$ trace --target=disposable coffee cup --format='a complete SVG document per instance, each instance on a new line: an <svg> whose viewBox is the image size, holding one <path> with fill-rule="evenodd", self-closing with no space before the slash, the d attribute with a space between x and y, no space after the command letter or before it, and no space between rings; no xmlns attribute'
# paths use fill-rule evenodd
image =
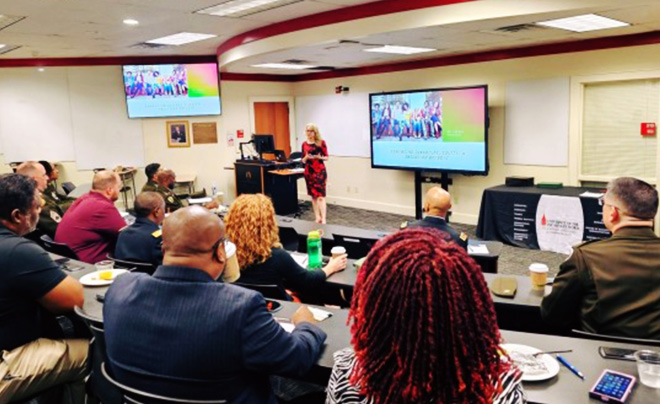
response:
<svg viewBox="0 0 660 404"><path fill-rule="evenodd" d="M240 278L240 271L236 253L236 248L235 244L229 241L225 241L225 248L226 258L227 258L225 271L223 273L223 279L225 282L232 283L236 281Z"/></svg>
<svg viewBox="0 0 660 404"><path fill-rule="evenodd" d="M102 260L104 261L97 262L95 265L96 271L100 272L112 270L114 266L114 262L111 260Z"/></svg>
<svg viewBox="0 0 660 404"><path fill-rule="evenodd" d="M335 258L343 255L346 254L346 250L345 247L341 246L336 246L332 248L331 251L332 258Z"/></svg>
<svg viewBox="0 0 660 404"><path fill-rule="evenodd" d="M547 282L547 278L549 270L548 265L541 263L534 263L529 266L530 275L533 289L544 289Z"/></svg>

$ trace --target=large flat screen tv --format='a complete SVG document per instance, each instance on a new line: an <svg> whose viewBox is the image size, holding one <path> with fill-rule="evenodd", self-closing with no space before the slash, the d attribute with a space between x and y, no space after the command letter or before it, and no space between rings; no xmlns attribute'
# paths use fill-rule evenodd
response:
<svg viewBox="0 0 660 404"><path fill-rule="evenodd" d="M373 168L382 168L447 172L486 175L488 171L488 158L487 135L488 124L487 109L487 85L471 87L432 89L370 94L371 130L371 164Z"/></svg>
<svg viewBox="0 0 660 404"><path fill-rule="evenodd" d="M172 117L188 116L217 115L221 114L221 107L218 80L218 69L216 63L199 63L193 64L126 65L123 66L124 87L129 118Z"/></svg>

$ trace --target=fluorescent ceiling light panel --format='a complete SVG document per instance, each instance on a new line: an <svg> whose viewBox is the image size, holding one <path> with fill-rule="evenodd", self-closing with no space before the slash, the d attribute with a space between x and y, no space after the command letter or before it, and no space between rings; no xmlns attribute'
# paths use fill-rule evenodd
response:
<svg viewBox="0 0 660 404"><path fill-rule="evenodd" d="M124 19L123 22L124 24L129 25L138 25L139 23L139 21L134 19Z"/></svg>
<svg viewBox="0 0 660 404"><path fill-rule="evenodd" d="M211 7L210 7L197 11L195 13L212 15L222 17L240 17L295 3L302 1L303 0L229 0Z"/></svg>
<svg viewBox="0 0 660 404"><path fill-rule="evenodd" d="M155 39L146 41L146 43L154 44L167 45L172 45L176 46L208 39L211 38L216 37L216 35L184 32L175 34Z"/></svg>
<svg viewBox="0 0 660 404"><path fill-rule="evenodd" d="M578 32L583 32L629 26L629 23L616 20L594 14L583 15L546 21L535 23L538 25Z"/></svg>
<svg viewBox="0 0 660 404"><path fill-rule="evenodd" d="M252 65L252 67L264 68L281 69L299 70L315 68L317 66L310 65L298 64L276 63L265 63L263 64Z"/></svg>
<svg viewBox="0 0 660 404"><path fill-rule="evenodd" d="M3 44L0 44L0 49L5 47L7 45Z"/></svg>
<svg viewBox="0 0 660 404"><path fill-rule="evenodd" d="M395 54L401 54L408 55L420 53L436 51L437 49L400 46L385 45L385 46L374 48L363 49L363 51L368 52L382 53Z"/></svg>

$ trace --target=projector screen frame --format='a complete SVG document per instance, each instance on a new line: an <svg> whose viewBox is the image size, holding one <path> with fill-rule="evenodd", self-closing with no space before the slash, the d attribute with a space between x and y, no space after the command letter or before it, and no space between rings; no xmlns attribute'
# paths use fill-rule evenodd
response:
<svg viewBox="0 0 660 404"><path fill-rule="evenodd" d="M369 94L370 150L370 163L372 169L386 169L419 172L432 172L452 174L474 175L487 176L490 168L489 163L489 128L490 124L488 106L488 84L476 85L451 87L433 88L393 91L386 91ZM484 171L458 170L441 168L379 165L374 164L374 138L372 116L372 101L373 97L386 95L405 94L425 92L433 92L457 90L468 90L471 89L484 89L484 95Z"/></svg>

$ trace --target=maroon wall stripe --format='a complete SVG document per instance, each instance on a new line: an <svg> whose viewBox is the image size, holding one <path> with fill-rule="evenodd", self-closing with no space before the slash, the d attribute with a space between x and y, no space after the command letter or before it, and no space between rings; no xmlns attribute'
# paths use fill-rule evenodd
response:
<svg viewBox="0 0 660 404"><path fill-rule="evenodd" d="M0 68L7 67L50 67L73 66L88 66L111 65L138 64L157 64L180 63L217 63L217 56L213 55L186 56L182 55L171 55L169 56L129 56L107 57L91 57L69 58L15 59L0 59Z"/></svg>
<svg viewBox="0 0 660 404"><path fill-rule="evenodd" d="M217 50L217 54L220 55L236 47L252 42L274 36L306 29L353 20L425 8L442 6L475 1L476 0L383 0L381 1L357 5L301 17L273 24L252 30L231 38L220 45Z"/></svg>

